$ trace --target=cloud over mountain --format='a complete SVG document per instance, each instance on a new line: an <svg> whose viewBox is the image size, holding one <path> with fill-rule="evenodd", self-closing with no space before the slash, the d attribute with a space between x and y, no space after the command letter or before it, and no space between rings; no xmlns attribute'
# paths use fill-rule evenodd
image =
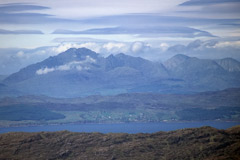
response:
<svg viewBox="0 0 240 160"><path fill-rule="evenodd" d="M81 38L73 39L64 38L62 39L57 39L60 45L54 46L49 46L32 49L16 48L0 49L0 57L1 55L0 64L0 74L9 74L17 71L21 68L33 63L35 63L45 59L50 56L54 56L71 48L80 48L84 47L92 50L104 57L106 57L112 54L124 53L128 55L141 57L149 60L160 61L162 62L173 56L177 54L185 54L190 56L194 56L200 58L204 58L217 59L229 57L234 58L240 61L240 54L239 56L240 46L240 42L236 39L226 39L222 40L217 38L210 40L202 40L198 39L185 44L178 43L174 44L168 42L154 43L156 44L147 43L143 41L126 42L122 41L109 41L97 39L98 40Z"/></svg>
<svg viewBox="0 0 240 160"><path fill-rule="evenodd" d="M89 70L90 68L90 64L96 63L96 60L90 57L91 56L86 56L85 60L79 61L72 61L65 64L49 68L47 67L42 68L37 70L36 73L38 75L46 74L54 71L65 71L75 69L79 71L85 70Z"/></svg>

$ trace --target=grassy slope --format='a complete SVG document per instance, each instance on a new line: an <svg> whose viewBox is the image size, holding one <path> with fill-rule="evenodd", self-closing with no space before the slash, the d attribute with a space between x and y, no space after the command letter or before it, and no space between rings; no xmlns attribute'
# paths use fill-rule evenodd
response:
<svg viewBox="0 0 240 160"><path fill-rule="evenodd" d="M219 160L224 159L240 159L240 126L235 127L227 130L218 130L214 128L208 127L178 130L169 132L159 132L151 134L126 134L118 133L114 134L88 133L74 133L66 131L54 132L24 133L8 133L0 135L0 159L26 159L24 160L33 159L90 159L88 160L97 159L101 160L110 159L142 159L146 160L151 159L166 159L168 160L173 159L177 160L192 159L206 159L210 160L217 159Z"/></svg>
<svg viewBox="0 0 240 160"><path fill-rule="evenodd" d="M0 107L0 120L18 121L27 120L49 120L62 119L66 117L58 113L52 112L45 108L39 107L41 106L27 105L12 105L11 107L7 106L3 107Z"/></svg>

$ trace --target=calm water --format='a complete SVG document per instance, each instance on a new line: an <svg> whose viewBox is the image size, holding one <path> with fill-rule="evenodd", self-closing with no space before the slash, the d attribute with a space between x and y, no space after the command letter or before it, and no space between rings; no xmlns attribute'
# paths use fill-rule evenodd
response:
<svg viewBox="0 0 240 160"><path fill-rule="evenodd" d="M240 125L240 122L220 122L210 121L208 122L170 122L148 123L133 123L111 124L76 124L54 125L37 126L23 127L18 127L0 128L0 133L13 132L19 132L21 131L26 132L30 132L51 131L56 131L67 130L75 132L96 132L107 133L111 132L114 133L118 132L131 133L151 133L159 131L169 131L186 128L191 128L205 126L211 126L220 129L226 129L233 126L238 125Z"/></svg>

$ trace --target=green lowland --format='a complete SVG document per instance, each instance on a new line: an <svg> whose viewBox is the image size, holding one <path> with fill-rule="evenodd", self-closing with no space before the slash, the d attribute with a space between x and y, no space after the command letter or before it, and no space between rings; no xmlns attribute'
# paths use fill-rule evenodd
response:
<svg viewBox="0 0 240 160"><path fill-rule="evenodd" d="M210 92L205 92L194 94L185 94L181 95L177 94L136 93L126 94L121 94L113 96L93 96L78 98L52 98L44 96L27 96L2 98L0 101L0 127L19 126L54 124L81 123L121 123L150 122L173 121L240 121L240 101L239 97L240 93L240 88L233 88L220 91Z"/></svg>

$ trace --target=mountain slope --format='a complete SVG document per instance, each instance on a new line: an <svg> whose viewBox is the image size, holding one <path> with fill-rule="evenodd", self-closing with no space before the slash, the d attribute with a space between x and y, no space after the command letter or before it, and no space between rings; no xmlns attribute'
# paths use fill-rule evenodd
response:
<svg viewBox="0 0 240 160"><path fill-rule="evenodd" d="M96 94L113 94L125 92L130 88L138 84L138 85L148 81L161 78L168 77L168 74L164 66L158 63L154 63L150 61L137 57L133 57L122 54L114 55L116 56L111 55L107 58L103 58L93 51L83 48L76 49L72 48L56 56L47 59L43 61L29 66L11 75L4 80L4 83L9 85L27 94L40 94L58 97L73 97Z"/></svg>
<svg viewBox="0 0 240 160"><path fill-rule="evenodd" d="M0 83L0 98L8 96L13 97L22 95L24 94L19 91L11 87L9 87L9 86L2 83Z"/></svg>
<svg viewBox="0 0 240 160"><path fill-rule="evenodd" d="M176 55L171 58L165 62L164 63L165 67L169 70L172 70L178 66L183 63L191 57L189 57L181 54L177 54L179 55Z"/></svg>
<svg viewBox="0 0 240 160"><path fill-rule="evenodd" d="M239 73L229 71L229 68L225 68L230 66L235 66L235 65L238 61L235 60L233 65L231 65L229 61L227 66L224 67L224 62L227 60L219 60L219 61L204 59L200 59L193 57L188 57L184 55L176 55L164 63L165 67L169 70L169 74L173 77L179 78L182 79L188 83L191 87L195 89L204 91L205 90L210 90L223 89L231 87L235 87L239 86L239 77L240 79Z"/></svg>
<svg viewBox="0 0 240 160"><path fill-rule="evenodd" d="M179 130L168 132L159 132L151 134L145 134L141 133L137 134L111 133L107 134L95 133L74 133L66 131L54 132L24 133L8 133L0 135L0 159L67 159L87 159L91 160L96 158L100 160L111 159L143 159L147 160L154 159L180 160L195 159L205 159L212 160L216 159L220 160L227 159L239 159L240 155L239 151L240 145L240 127L238 126L225 130L220 130L210 127L205 127Z"/></svg>
<svg viewBox="0 0 240 160"><path fill-rule="evenodd" d="M239 72L240 70L240 62L236 61L235 59L229 58L223 58L225 59L216 60L217 63L226 70L230 72Z"/></svg>
<svg viewBox="0 0 240 160"><path fill-rule="evenodd" d="M50 57L43 61L35 64L33 64L22 69L20 71L9 76L4 80L4 83L18 83L25 80L42 75L55 71L63 71L73 69L81 69L76 67L81 67L81 62L84 63L90 63L96 59L92 59L99 57L96 53L90 50L84 48L78 49L76 49L72 48L68 50L58 55L59 56Z"/></svg>
<svg viewBox="0 0 240 160"><path fill-rule="evenodd" d="M18 72L11 75L4 80L4 83L11 85L19 90L23 91L27 94L41 94L57 96L65 96L84 95L84 92L98 88L105 76L104 76L103 70L101 64L103 58L99 57L96 53L90 50L83 48L79 49L70 49L58 55L47 59L43 61L29 66L23 69Z"/></svg>

